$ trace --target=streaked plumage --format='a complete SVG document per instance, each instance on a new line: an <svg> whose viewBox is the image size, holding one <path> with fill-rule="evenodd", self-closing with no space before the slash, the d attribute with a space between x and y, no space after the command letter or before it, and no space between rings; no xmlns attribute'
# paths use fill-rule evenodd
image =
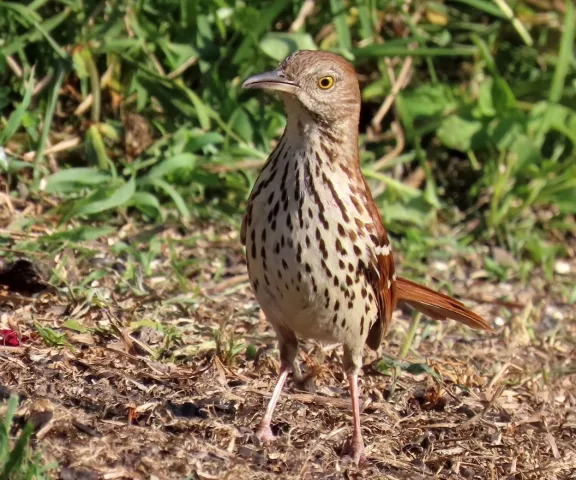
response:
<svg viewBox="0 0 576 480"><path fill-rule="evenodd" d="M245 245L250 279L257 299L278 337L282 365L280 378L257 434L264 439L271 439L270 418L287 374L294 364L299 337L342 343L344 347L344 366L350 382L354 417L354 432L351 448L352 457L358 462L363 451L358 408L357 375L361 365L364 344L377 350L388 327L397 301L404 301L435 319L452 318L475 328L491 329L483 319L452 298L396 276L392 249L378 211L360 168L358 154L358 126L360 110L360 89L353 67L341 57L327 52L300 51L285 59L276 71L254 76L243 83L246 88L267 88L279 91L287 114L287 125L283 136L262 170L250 196L242 228L242 240Z"/></svg>

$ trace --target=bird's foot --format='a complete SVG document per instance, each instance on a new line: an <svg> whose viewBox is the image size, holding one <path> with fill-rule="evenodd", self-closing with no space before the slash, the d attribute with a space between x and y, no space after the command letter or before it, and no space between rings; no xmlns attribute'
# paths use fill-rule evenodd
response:
<svg viewBox="0 0 576 480"><path fill-rule="evenodd" d="M278 438L274 435L272 431L269 423L261 423L255 433L256 438L263 443L273 442Z"/></svg>
<svg viewBox="0 0 576 480"><path fill-rule="evenodd" d="M345 463L349 462L353 462L355 465L359 466L365 463L366 459L364 452L364 444L362 438L358 439L352 439L346 442L343 449L342 459Z"/></svg>

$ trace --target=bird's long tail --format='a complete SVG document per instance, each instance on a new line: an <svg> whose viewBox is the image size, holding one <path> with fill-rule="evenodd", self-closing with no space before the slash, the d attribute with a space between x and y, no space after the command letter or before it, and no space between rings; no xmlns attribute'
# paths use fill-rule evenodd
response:
<svg viewBox="0 0 576 480"><path fill-rule="evenodd" d="M464 324L472 328L493 331L489 324L480 316L467 308L459 301L447 295L434 291L427 287L401 277L397 277L397 286L398 302L403 302L410 305L417 310L433 319L440 320L452 319Z"/></svg>

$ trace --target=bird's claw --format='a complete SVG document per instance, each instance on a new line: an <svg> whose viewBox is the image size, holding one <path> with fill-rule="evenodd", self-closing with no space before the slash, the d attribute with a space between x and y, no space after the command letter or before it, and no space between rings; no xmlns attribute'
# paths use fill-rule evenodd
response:
<svg viewBox="0 0 576 480"><path fill-rule="evenodd" d="M270 424L261 424L255 433L256 438L263 443L274 442L277 438L273 433L271 429Z"/></svg>
<svg viewBox="0 0 576 480"><path fill-rule="evenodd" d="M366 459L364 452L364 444L362 439L358 440L347 441L343 449L342 459L345 463L349 462L353 462L355 465L360 466L365 463Z"/></svg>

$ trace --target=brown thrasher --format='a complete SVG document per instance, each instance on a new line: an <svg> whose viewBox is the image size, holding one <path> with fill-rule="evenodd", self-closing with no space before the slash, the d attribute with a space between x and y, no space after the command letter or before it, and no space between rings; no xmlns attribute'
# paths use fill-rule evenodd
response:
<svg viewBox="0 0 576 480"><path fill-rule="evenodd" d="M279 91L287 114L287 125L280 141L263 168L251 193L242 226L241 239L246 248L249 277L258 302L278 336L281 364L279 378L256 434L262 441L275 439L270 427L271 418L289 371L300 374L296 358L299 337L340 343L344 345L343 366L349 380L353 415L353 433L350 455L357 464L364 452L360 424L358 386L358 372L361 367L363 347L378 348L391 320L392 313L398 301L406 303L434 319L453 319L477 329L492 330L484 320L455 299L396 275L391 247L376 205L360 168L358 150L358 129L361 100L359 84L353 67L339 55L318 51L298 51L284 60L276 70L252 76L243 83L243 88L259 88Z"/></svg>

